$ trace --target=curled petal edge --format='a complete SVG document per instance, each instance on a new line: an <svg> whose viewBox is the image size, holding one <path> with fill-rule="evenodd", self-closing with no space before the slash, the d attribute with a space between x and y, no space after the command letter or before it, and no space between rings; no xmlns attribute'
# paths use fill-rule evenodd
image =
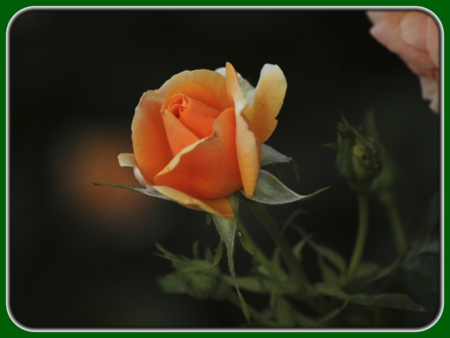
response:
<svg viewBox="0 0 450 338"><path fill-rule="evenodd" d="M235 105L236 123L236 147L239 166L244 190L247 196L252 197L255 189L260 169L261 155L261 148L257 138L249 122L244 113L247 103L245 97L239 84L238 76L235 70L231 64L227 62L226 67L226 77L227 89L229 94L233 100Z"/></svg>
<svg viewBox="0 0 450 338"><path fill-rule="evenodd" d="M234 214L230 204L226 197L210 200L200 200L192 197L184 193L172 188L163 186L152 186L152 188L163 195L180 204L186 207L194 210L207 212L211 214L226 218L234 218Z"/></svg>

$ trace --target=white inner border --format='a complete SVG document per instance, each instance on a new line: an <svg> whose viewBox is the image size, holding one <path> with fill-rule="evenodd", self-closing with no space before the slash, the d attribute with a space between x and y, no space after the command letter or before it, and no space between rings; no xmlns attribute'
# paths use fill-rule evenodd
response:
<svg viewBox="0 0 450 338"><path fill-rule="evenodd" d="M133 6L129 7L119 6L115 7L99 6L88 7L80 6L31 6L18 11L10 20L7 27L6 44L6 129L6 189L6 273L6 306L9 317L16 326L23 330L31 332L418 332L427 330L435 324L441 317L444 306L444 207L444 162L444 145L444 102L443 98L444 88L444 34L442 24L438 17L431 11L426 8L417 6L344 6L340 7L332 6L288 6L284 7L268 6L244 6L240 7L228 6L181 6L177 7L161 6L153 7ZM412 10L425 12L436 20L440 33L440 91L439 95L441 146L441 182L440 201L441 215L440 224L441 236L440 241L441 257L441 282L440 289L441 299L439 312L434 321L425 327L414 329L399 329L395 328L383 329L325 329L321 328L315 329L302 328L292 329L288 328L272 329L254 329L250 328L240 329L233 328L227 329L196 328L178 329L135 329L131 328L127 329L53 329L49 328L39 329L22 326L14 317L9 305L9 190L9 112L9 64L10 28L15 19L25 12L33 10L100 10L104 11L111 10L181 10L219 10L223 9L240 10L332 10L340 11L353 10L365 11L370 10Z"/></svg>

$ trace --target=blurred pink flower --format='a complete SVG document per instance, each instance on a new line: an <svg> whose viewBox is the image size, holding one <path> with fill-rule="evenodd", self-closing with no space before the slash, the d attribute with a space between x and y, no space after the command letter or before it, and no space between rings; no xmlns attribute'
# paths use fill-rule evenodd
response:
<svg viewBox="0 0 450 338"><path fill-rule="evenodd" d="M430 108L437 113L439 109L439 31L435 21L428 13L417 11L368 11L368 16L374 25L371 29L370 32L377 41L384 45L391 51L399 55L412 71L419 76L422 89L422 97L427 100L431 101Z"/></svg>

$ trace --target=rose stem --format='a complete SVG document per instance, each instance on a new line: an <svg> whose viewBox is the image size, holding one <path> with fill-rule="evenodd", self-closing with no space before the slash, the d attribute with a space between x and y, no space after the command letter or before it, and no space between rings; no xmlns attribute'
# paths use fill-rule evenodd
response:
<svg viewBox="0 0 450 338"><path fill-rule="evenodd" d="M389 220L391 224L392 230L394 237L397 249L400 255L406 252L407 244L400 215L397 207L394 201L391 203L385 204L388 214Z"/></svg>
<svg viewBox="0 0 450 338"><path fill-rule="evenodd" d="M366 193L358 193L359 217L359 225L357 239L352 257L348 271L346 281L349 282L353 276L361 260L365 245L368 229L368 197Z"/></svg>

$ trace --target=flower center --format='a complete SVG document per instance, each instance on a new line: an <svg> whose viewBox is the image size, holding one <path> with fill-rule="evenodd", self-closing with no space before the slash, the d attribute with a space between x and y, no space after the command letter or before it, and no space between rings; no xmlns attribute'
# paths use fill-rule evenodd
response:
<svg viewBox="0 0 450 338"><path fill-rule="evenodd" d="M182 94L176 94L171 97L166 109L172 113L184 126L201 139L210 136L214 130L213 126L216 119L220 114L220 111L199 101Z"/></svg>

